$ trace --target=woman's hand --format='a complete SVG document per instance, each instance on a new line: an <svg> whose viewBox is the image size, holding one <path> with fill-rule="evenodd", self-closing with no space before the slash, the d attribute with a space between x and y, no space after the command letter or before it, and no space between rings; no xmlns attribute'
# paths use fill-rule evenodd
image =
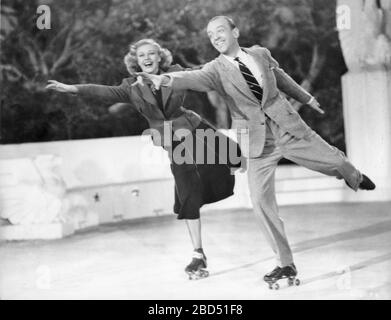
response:
<svg viewBox="0 0 391 320"><path fill-rule="evenodd" d="M148 84L153 84L156 90L159 90L162 86L166 86L169 84L170 80L171 79L164 75L159 75L151 74L144 72L139 72L135 74L137 76L137 80L132 86L139 84L143 86L145 83Z"/></svg>
<svg viewBox="0 0 391 320"><path fill-rule="evenodd" d="M48 90L53 90L58 92L69 93L77 93L78 91L77 87L73 85L69 85L53 80L49 80L48 83L48 85L44 88Z"/></svg>

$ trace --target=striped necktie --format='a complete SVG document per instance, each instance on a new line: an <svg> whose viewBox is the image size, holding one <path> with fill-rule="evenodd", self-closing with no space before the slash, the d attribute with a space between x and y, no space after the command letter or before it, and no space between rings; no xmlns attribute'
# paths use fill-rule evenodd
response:
<svg viewBox="0 0 391 320"><path fill-rule="evenodd" d="M256 79L252 73L245 64L241 61L240 61L239 57L235 57L237 58L233 59L239 63L239 68L250 89L255 96L262 105L263 91L263 90Z"/></svg>

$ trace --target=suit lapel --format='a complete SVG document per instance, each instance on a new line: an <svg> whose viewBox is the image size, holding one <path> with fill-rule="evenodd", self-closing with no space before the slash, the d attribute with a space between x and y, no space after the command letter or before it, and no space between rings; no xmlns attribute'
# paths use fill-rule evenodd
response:
<svg viewBox="0 0 391 320"><path fill-rule="evenodd" d="M251 49L247 49L243 48L244 51L253 57L253 58L257 64L261 71L262 77L263 77L262 82L263 82L262 87L263 91L262 108L265 103L266 99L268 95L268 86L267 79L268 81L266 69L264 61L260 55L255 52L250 48Z"/></svg>
<svg viewBox="0 0 391 320"><path fill-rule="evenodd" d="M169 99L173 92L172 87L161 87L162 95L163 104L163 108L166 109L166 106Z"/></svg>
<svg viewBox="0 0 391 320"><path fill-rule="evenodd" d="M226 75L234 86L246 96L253 100L254 102L259 103L257 99L251 91L247 83L244 78L239 69L234 66L230 61L222 55L220 55L219 60L222 65Z"/></svg>
<svg viewBox="0 0 391 320"><path fill-rule="evenodd" d="M146 101L151 104L156 105L157 105L157 102L149 86L145 84L143 85L138 84L137 86L141 92L141 97Z"/></svg>
<svg viewBox="0 0 391 320"><path fill-rule="evenodd" d="M137 87L139 91L140 96L142 99L155 107L157 113L158 112L164 119L164 115L163 113L158 106L158 103L151 90L149 86L147 85L142 85L138 84Z"/></svg>

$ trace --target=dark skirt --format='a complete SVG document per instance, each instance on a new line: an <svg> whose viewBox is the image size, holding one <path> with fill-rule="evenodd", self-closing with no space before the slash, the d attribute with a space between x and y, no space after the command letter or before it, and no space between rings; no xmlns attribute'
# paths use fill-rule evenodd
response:
<svg viewBox="0 0 391 320"><path fill-rule="evenodd" d="M233 140L220 133L204 122L202 122L192 133L191 140L185 139L179 142L174 140L172 145L173 149L179 147L187 156L187 161L183 164L179 164L173 161L173 150L170 150L171 170L175 180L175 196L174 213L178 214L178 219L187 219L192 220L200 218L200 209L204 204L213 203L227 198L233 195L233 191L235 183L234 168L240 167L241 163L236 160L241 159L240 147ZM214 146L210 141L196 133L196 129L211 130L215 133ZM228 157L230 149L235 153L235 163ZM201 146L204 148L203 157L197 157L197 151L199 152ZM225 141L222 150L219 149L223 139ZM192 141L192 148L189 147L189 141ZM207 156L209 151L209 164L207 163L208 157Z"/></svg>

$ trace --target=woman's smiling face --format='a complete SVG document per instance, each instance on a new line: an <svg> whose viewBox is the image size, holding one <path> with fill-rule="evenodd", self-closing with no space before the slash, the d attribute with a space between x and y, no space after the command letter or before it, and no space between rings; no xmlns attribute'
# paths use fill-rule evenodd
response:
<svg viewBox="0 0 391 320"><path fill-rule="evenodd" d="M159 51L157 47L151 44L145 44L140 46L137 50L136 54L137 58L137 62L140 67L142 71L150 74L158 74L159 70L159 64L161 60L161 58L159 54Z"/></svg>

